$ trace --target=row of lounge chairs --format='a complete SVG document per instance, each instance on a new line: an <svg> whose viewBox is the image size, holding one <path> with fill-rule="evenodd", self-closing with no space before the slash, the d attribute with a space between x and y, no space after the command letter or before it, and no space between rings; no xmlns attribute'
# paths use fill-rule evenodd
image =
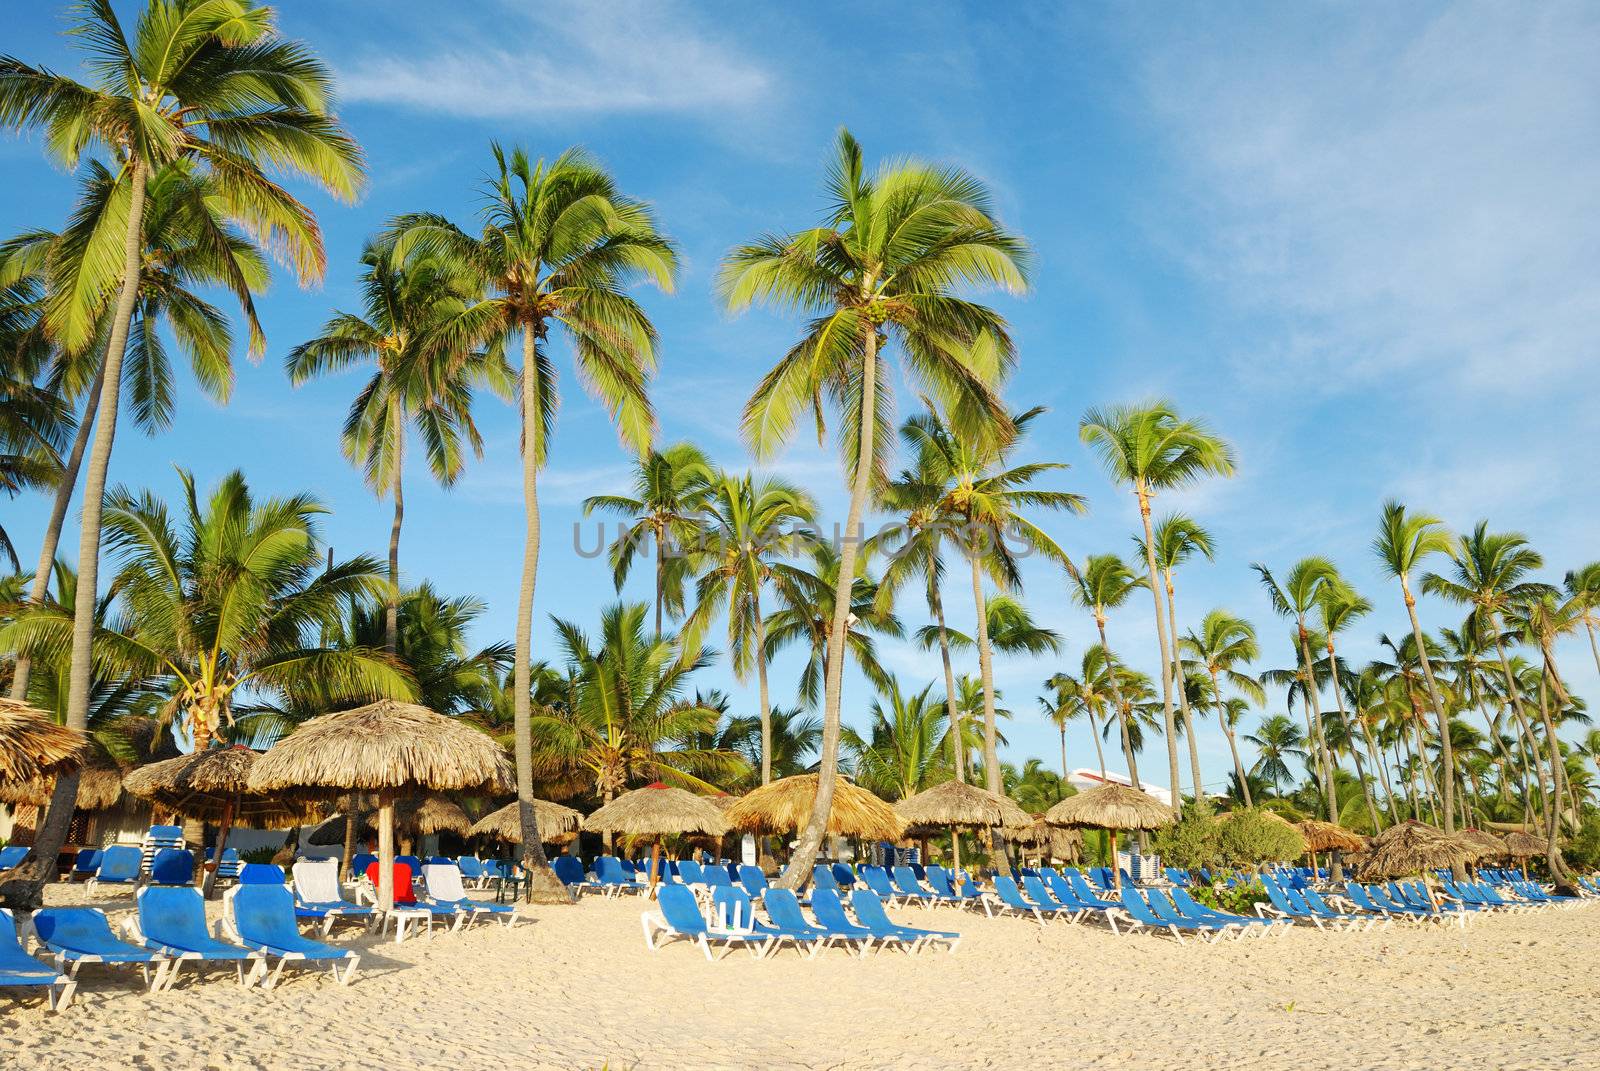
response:
<svg viewBox="0 0 1600 1071"><path fill-rule="evenodd" d="M849 897L849 909L836 891L815 889L809 899L810 917L790 890L771 888L758 900L766 920L757 917L755 900L743 889L720 885L712 894L709 919L692 889L682 884L659 885L655 910L640 914L646 947L653 951L674 938L692 942L712 961L712 946L745 948L759 959L787 945L812 959L825 948L840 947L858 954L892 948L911 954L936 945L953 954L961 939L960 933L899 925L889 917L882 900L868 889L855 890Z"/></svg>

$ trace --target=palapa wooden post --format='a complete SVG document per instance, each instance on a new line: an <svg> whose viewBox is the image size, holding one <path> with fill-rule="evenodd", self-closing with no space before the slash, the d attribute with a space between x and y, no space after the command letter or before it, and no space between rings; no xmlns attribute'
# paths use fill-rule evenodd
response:
<svg viewBox="0 0 1600 1071"><path fill-rule="evenodd" d="M1117 855L1117 831L1114 827L1108 830L1109 836L1109 845L1110 865L1113 875L1114 889L1120 892L1121 888L1120 877L1120 867Z"/></svg>
<svg viewBox="0 0 1600 1071"><path fill-rule="evenodd" d="M237 796L226 803L219 822L217 844L213 857L205 866L205 875L202 887L202 896L207 899L211 897L236 808Z"/></svg>
<svg viewBox="0 0 1600 1071"><path fill-rule="evenodd" d="M654 895L656 885L659 884L661 863L661 840L658 836L652 843L651 870L650 895Z"/></svg>
<svg viewBox="0 0 1600 1071"><path fill-rule="evenodd" d="M377 887L379 911L392 912L394 905L394 802L392 790L386 788L379 791L378 832L379 878Z"/></svg>

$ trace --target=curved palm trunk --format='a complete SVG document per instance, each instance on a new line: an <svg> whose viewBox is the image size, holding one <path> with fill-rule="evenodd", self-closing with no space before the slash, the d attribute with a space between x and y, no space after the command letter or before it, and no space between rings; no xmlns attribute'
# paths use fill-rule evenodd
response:
<svg viewBox="0 0 1600 1071"><path fill-rule="evenodd" d="M523 358L520 395L522 428L522 469L525 506L525 541L514 650L513 690L514 694L514 748L523 869L527 873L526 899L543 903L568 903L571 898L549 865L542 847L533 804L531 718L531 628L541 534L538 500L539 438L543 431L538 408L539 391L535 328L530 324L523 331Z"/></svg>
<svg viewBox="0 0 1600 1071"><path fill-rule="evenodd" d="M862 399L859 417L859 445L844 536L841 549L825 671L824 716L820 746L818 791L805 829L801 832L789 864L776 882L778 887L795 890L809 880L831 810L837 774L841 724L842 680L846 651L846 632L862 517L868 494L874 448L878 336L871 328L864 339L862 374Z"/></svg>
<svg viewBox="0 0 1600 1071"><path fill-rule="evenodd" d="M759 709L761 740L761 785L770 784L772 777L772 727L768 680L768 671L765 638L765 624L757 590L754 594L755 642L757 665ZM659 636L659 607L658 603L658 640Z"/></svg>
<svg viewBox="0 0 1600 1071"><path fill-rule="evenodd" d="M1196 725L1192 717L1183 675L1180 655L1176 644L1177 628L1175 608L1175 590L1171 572L1169 568L1164 573L1168 620L1168 633L1173 640L1170 666L1174 689L1178 696L1190 761L1194 804L1203 813L1209 813L1209 803L1205 798L1198 750Z"/></svg>
<svg viewBox="0 0 1600 1071"><path fill-rule="evenodd" d="M130 165L130 196L121 285L104 361L97 422L84 487L66 719L67 726L85 732L93 673L92 654L104 491L117 423L122 368L132 315L139 294L147 174L144 164L136 157ZM12 896L20 896L26 907L41 904L43 886L55 879L57 858L69 832L75 808L79 776L76 772L57 779L46 816L38 828L30 866Z"/></svg>
<svg viewBox="0 0 1600 1071"><path fill-rule="evenodd" d="M84 408L69 456L61 471L35 571L28 595L28 603L34 605L42 603L48 591L61 533L96 416L105 376L105 363L102 358L85 399ZM10 698L25 702L31 673L31 658L20 655L15 661Z"/></svg>
<svg viewBox="0 0 1600 1071"><path fill-rule="evenodd" d="M965 783L966 778L962 726L956 699L956 689L947 629L942 603L942 597L937 584L929 583L929 604L937 625L941 658L946 690L946 703L947 717L952 743L955 780ZM959 844L959 832L953 832L952 836Z"/></svg>
<svg viewBox="0 0 1600 1071"><path fill-rule="evenodd" d="M1003 780L997 753L997 730L991 647L987 623L986 599L984 595L980 565L975 547L969 557L976 622L975 630L983 695L985 788L996 795L1004 795ZM990 829L992 852L996 867L1003 859L1009 872L1011 860L1008 845L999 826Z"/></svg>
<svg viewBox="0 0 1600 1071"><path fill-rule="evenodd" d="M1303 668L1306 678L1306 699L1309 720L1313 730L1313 744L1323 784L1324 799L1329 821L1337 824L1338 814L1332 762L1325 735L1312 657L1310 651L1307 632L1302 619L1297 621L1297 631Z"/></svg>
<svg viewBox="0 0 1600 1071"><path fill-rule="evenodd" d="M1447 835L1455 832L1454 803L1454 789L1455 771L1452 741L1450 737L1448 719L1426 649L1424 637L1415 608L1415 600L1411 592L1407 576L1402 572L1399 577L1431 704L1438 723L1441 748L1441 787L1443 822L1443 830ZM1465 867L1458 863L1452 868L1456 880L1466 879Z"/></svg>
<svg viewBox="0 0 1600 1071"><path fill-rule="evenodd" d="M1597 644L1595 627L1586 612L1583 618L1591 648L1591 652L1596 665L1597 671L1600 671L1600 644Z"/></svg>
<svg viewBox="0 0 1600 1071"><path fill-rule="evenodd" d="M385 648L391 655L396 653L398 648L398 616L400 587L399 546L404 513L403 476L404 436L400 430L396 450L392 490L394 506L388 553L388 570L389 588L387 595L385 622ZM391 417L393 427L399 428L398 402Z"/></svg>
<svg viewBox="0 0 1600 1071"><path fill-rule="evenodd" d="M1227 720L1226 710L1221 701L1220 684L1216 670L1208 665L1207 669L1213 684L1214 703L1217 717L1228 744L1236 777L1240 786L1244 802L1246 807L1253 807L1248 777L1241 761L1234 732Z"/></svg>
<svg viewBox="0 0 1600 1071"><path fill-rule="evenodd" d="M1330 630L1326 644L1330 669L1330 681L1340 715L1341 722L1346 731L1350 754L1355 766L1367 810L1375 832L1380 828L1377 809L1366 778L1360 754L1354 743L1350 718L1344 702L1344 696L1340 679L1336 652ZM1341 853L1334 853L1332 879L1341 880Z"/></svg>
<svg viewBox="0 0 1600 1071"><path fill-rule="evenodd" d="M1107 656L1107 673L1111 688L1114 707L1120 730L1122 747L1128 767L1130 780L1134 788L1142 790L1142 783L1138 774L1136 759L1132 745L1127 723L1127 716L1115 670L1115 665L1107 644L1104 625L1097 612L1097 627L1101 642L1101 647Z"/></svg>
<svg viewBox="0 0 1600 1071"><path fill-rule="evenodd" d="M1103 781L1107 780L1106 768L1101 737L1101 731L1098 718L1093 707L1088 707L1088 715L1091 725L1091 734L1095 747L1100 773Z"/></svg>
<svg viewBox="0 0 1600 1071"><path fill-rule="evenodd" d="M654 634L654 638L658 643L661 639L663 627L663 612L665 589L665 572L666 564L664 543L666 536L664 528L655 532L654 540L655 546Z"/></svg>
<svg viewBox="0 0 1600 1071"><path fill-rule="evenodd" d="M1570 705L1570 698L1555 666L1554 654L1549 637L1540 636L1540 644L1545 669L1540 688L1540 711L1553 778L1547 818L1547 860L1552 878L1561 886L1567 887L1571 894L1575 894L1574 883L1562 856L1559 843L1562 801L1568 794L1565 764L1561 754L1559 740L1550 710L1547 693L1553 687L1556 697L1564 706Z"/></svg>
<svg viewBox="0 0 1600 1071"><path fill-rule="evenodd" d="M1180 787L1179 762L1172 691L1170 642L1162 609L1154 551L1151 511L1148 492L1141 481L1136 487L1144 536L1148 586L1152 594L1160 655L1164 726L1169 762L1169 781L1174 812L1181 818L1182 812L1182 795Z"/></svg>
<svg viewBox="0 0 1600 1071"><path fill-rule="evenodd" d="M1400 821L1389 770L1382 757L1382 750L1375 744L1367 718L1358 714L1363 740L1374 769L1381 776L1387 806L1392 822L1396 824ZM1381 822L1374 830L1381 829Z"/></svg>

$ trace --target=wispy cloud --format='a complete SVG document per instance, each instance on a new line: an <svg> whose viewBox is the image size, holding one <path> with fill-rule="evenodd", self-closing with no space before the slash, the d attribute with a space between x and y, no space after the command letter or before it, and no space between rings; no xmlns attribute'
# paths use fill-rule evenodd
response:
<svg viewBox="0 0 1600 1071"><path fill-rule="evenodd" d="M705 113L756 106L766 98L772 84L769 72L702 27L692 15L673 4L622 3L598 5L566 1L534 5L496 4L490 16L456 30L454 35L385 47L383 53L358 54L341 65L341 86L345 99L481 119L579 117L616 113Z"/></svg>

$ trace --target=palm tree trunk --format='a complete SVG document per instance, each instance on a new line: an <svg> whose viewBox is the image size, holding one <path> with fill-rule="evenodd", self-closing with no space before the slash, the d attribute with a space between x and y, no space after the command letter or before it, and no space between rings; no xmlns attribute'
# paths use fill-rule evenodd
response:
<svg viewBox="0 0 1600 1071"><path fill-rule="evenodd" d="M654 537L655 548L654 639L659 642L662 635L663 625L663 613L665 586L665 568L666 564L664 543L666 535L664 530L657 530Z"/></svg>
<svg viewBox="0 0 1600 1071"><path fill-rule="evenodd" d="M115 436L123 361L132 317L139 295L147 173L143 161L136 156L130 163L130 195L121 285L104 360L97 421L85 484L80 525L80 540L66 719L68 728L86 731L93 670L92 655L104 491ZM42 902L42 887L55 879L57 858L69 832L74 813L79 775L75 772L57 779L47 814L37 830L31 867L17 884L22 887L10 893L31 908Z"/></svg>
<svg viewBox="0 0 1600 1071"><path fill-rule="evenodd" d="M1325 735L1313 662L1310 651L1307 632L1302 619L1297 621L1297 632L1302 663L1306 677L1306 700L1314 732L1313 746L1322 775L1325 801L1329 821L1337 824L1338 818L1333 766Z"/></svg>
<svg viewBox="0 0 1600 1071"><path fill-rule="evenodd" d="M1091 734L1095 747L1100 773L1102 780L1106 780L1106 768L1101 737L1101 733L1097 716L1091 706L1088 710L1088 715L1091 725Z"/></svg>
<svg viewBox="0 0 1600 1071"><path fill-rule="evenodd" d="M1164 618L1154 551L1154 540L1149 495L1141 481L1135 488L1138 497L1141 520L1143 526L1148 585L1152 594L1160 657L1164 726L1169 762L1169 779L1173 809L1176 815L1182 816L1182 794L1180 786L1179 762L1171 678L1172 659L1166 623Z"/></svg>
<svg viewBox="0 0 1600 1071"><path fill-rule="evenodd" d="M946 699L947 719L952 740L955 780L964 783L966 779L965 768L964 743L962 737L962 726L957 704L956 689L946 622L942 606L942 596L937 583L930 582L928 596L929 604L937 625L942 666L946 685ZM953 839L958 843L959 833L952 832Z"/></svg>
<svg viewBox="0 0 1600 1071"><path fill-rule="evenodd" d="M544 903L569 903L571 898L550 867L543 850L533 803L531 711L531 629L541 535L537 482L541 456L542 419L539 410L540 385L536 349L536 328L531 324L524 327L520 402L522 427L521 452L525 516L525 540L514 649L513 689L514 711L514 752L523 868L527 876L526 900Z"/></svg>
<svg viewBox="0 0 1600 1071"><path fill-rule="evenodd" d="M983 589L981 570L976 547L968 554L976 619L976 636L983 696L984 720L984 758L986 789L997 795L1004 795L1003 781L997 753L997 725L991 649L988 629L986 601ZM1009 872L1011 862L1008 846L999 826L990 829L993 858L997 866L1003 859Z"/></svg>
<svg viewBox="0 0 1600 1071"><path fill-rule="evenodd" d="M842 682L846 650L846 633L861 526L873 466L876 405L878 335L870 324L864 340L862 371L862 397L859 419L857 459L840 555L825 671L824 718L820 744L818 789L806 828L800 833L792 859L776 883L777 887L796 890L809 879L817 853L821 846L831 811L837 773L841 726Z"/></svg>
<svg viewBox="0 0 1600 1071"><path fill-rule="evenodd" d="M1524 750L1524 797L1526 803L1526 773L1533 773L1541 808L1548 808L1543 779L1537 760L1539 752L1529 719L1523 706L1520 687L1511 668L1501 632L1497 614L1491 610L1489 614L1489 629L1495 640L1498 658L1511 707L1521 729L1523 738L1521 746Z"/></svg>
<svg viewBox="0 0 1600 1071"><path fill-rule="evenodd" d="M398 648L398 615L400 586L399 545L404 512L403 485L404 434L399 430L398 413L399 405L395 403L391 418L398 437L395 454L392 492L394 507L389 544L388 565L389 588L386 597L385 632L385 648L392 656Z"/></svg>
<svg viewBox="0 0 1600 1071"><path fill-rule="evenodd" d="M42 603L48 590L61 533L96 416L105 374L105 363L102 359L85 398L84 408L67 461L63 466L55 491L51 514L45 531L37 564L28 595L28 603L34 605ZM32 661L27 655L19 655L14 664L10 698L19 701L26 701Z"/></svg>
<svg viewBox="0 0 1600 1071"><path fill-rule="evenodd" d="M1570 704L1570 698L1554 664L1554 653L1549 640L1541 636L1540 644L1545 669L1540 688L1540 712L1553 776L1547 828L1547 860L1553 880L1560 886L1568 887L1571 894L1576 895L1572 879L1561 853L1559 841L1562 802L1567 793L1565 763L1560 751L1560 742L1550 710L1546 686L1555 687L1557 699L1565 706ZM1581 811L1574 818L1581 819Z"/></svg>
<svg viewBox="0 0 1600 1071"><path fill-rule="evenodd" d="M1061 759L1062 777L1063 785L1067 780L1070 773L1068 762L1066 739L1067 735L1065 724L1062 724L1059 728Z"/></svg>
<svg viewBox="0 0 1600 1071"><path fill-rule="evenodd" d="M1221 699L1220 684L1217 672L1208 665L1208 672L1213 684L1212 695L1217 717L1228 743L1235 772L1246 807L1253 806L1248 778L1240 757L1235 736L1227 720L1226 709Z"/></svg>
<svg viewBox="0 0 1600 1071"><path fill-rule="evenodd" d="M772 725L768 681L768 671L765 641L765 625L757 589L753 594L754 610L755 643L757 666L759 710L761 738L761 785L770 784L772 777Z"/></svg>
<svg viewBox="0 0 1600 1071"><path fill-rule="evenodd" d="M1363 740L1375 769L1381 777L1387 806L1393 823L1397 825L1400 821L1389 769L1383 758L1383 752L1375 743L1370 726L1365 717L1357 715L1361 725ZM1381 830L1381 823L1377 828Z"/></svg>
<svg viewBox="0 0 1600 1071"><path fill-rule="evenodd" d="M1448 719L1426 649L1425 640L1415 608L1415 600L1411 592L1406 574L1402 572L1399 577L1430 700L1439 728L1442 761L1441 783L1443 830L1447 835L1455 832L1454 803L1454 783L1455 773L1452 741L1450 737ZM1465 880L1465 868L1458 863L1452 868L1456 880Z"/></svg>
<svg viewBox="0 0 1600 1071"><path fill-rule="evenodd" d="M1345 732L1350 745L1349 749L1360 781L1367 810L1375 832L1379 829L1379 816L1364 771L1359 751L1355 745L1349 714L1344 703L1344 695L1340 680L1337 657L1331 631L1326 639L1330 671L1330 681ZM1334 853L1334 880L1340 880L1341 853Z"/></svg>
<svg viewBox="0 0 1600 1071"><path fill-rule="evenodd" d="M1205 799L1198 749L1196 725L1192 717L1183 675L1180 655L1176 644L1177 630L1175 606L1175 592L1171 570L1164 572L1168 619L1168 634L1172 637L1171 668L1174 689L1178 697L1188 748L1195 806L1203 813L1209 813L1209 804Z"/></svg>
<svg viewBox="0 0 1600 1071"><path fill-rule="evenodd" d="M1596 635L1596 631L1586 612L1583 619L1590 644L1592 655L1596 664L1597 671L1600 671L1600 644L1597 644Z"/></svg>
<svg viewBox="0 0 1600 1071"><path fill-rule="evenodd" d="M1129 777L1133 787L1142 790L1142 784L1138 774L1136 760L1132 746L1119 683L1116 676L1116 666L1108 646L1103 622L1097 612L1096 616L1102 651L1106 653L1107 674L1111 689L1115 709L1114 714L1117 718L1121 734L1121 741L1129 772Z"/></svg>

